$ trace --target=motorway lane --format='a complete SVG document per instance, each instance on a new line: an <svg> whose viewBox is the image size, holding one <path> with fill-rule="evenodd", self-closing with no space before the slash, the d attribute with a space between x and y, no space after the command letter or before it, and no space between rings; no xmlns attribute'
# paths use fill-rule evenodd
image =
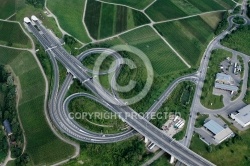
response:
<svg viewBox="0 0 250 166"><path fill-rule="evenodd" d="M117 105L117 101L114 100L113 96L105 91L99 89L102 87L94 86L92 81L88 81L84 83L87 88L97 95L96 89L104 95L105 94L108 99L113 100L114 104L110 103L125 121L139 132L151 140L157 145L163 149L163 150L172 154L181 161L189 165L195 166L202 165L206 166L207 165L213 165L212 163L206 160L185 147L177 146L179 144L171 138L165 135L161 135L163 132L150 123L145 119L136 113L135 111L128 107L122 106L122 107ZM49 51L49 53L53 52L58 60L65 66L66 66L69 71L82 82L89 78L89 77L82 68L82 64L74 58L67 54L65 50L61 47L57 47ZM127 117L124 115L128 113L135 114L137 118ZM40 34L33 34L38 38L40 38ZM168 144L170 139L172 144ZM58 98L59 102L61 100ZM70 133L72 131L67 131ZM76 135L77 133L73 133ZM170 150L168 150L171 149L171 153ZM43 42L45 41L40 41Z"/></svg>

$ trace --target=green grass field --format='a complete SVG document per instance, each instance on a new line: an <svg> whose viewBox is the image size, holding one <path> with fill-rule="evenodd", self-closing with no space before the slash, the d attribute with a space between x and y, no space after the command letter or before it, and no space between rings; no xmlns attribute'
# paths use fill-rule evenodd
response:
<svg viewBox="0 0 250 166"><path fill-rule="evenodd" d="M147 17L142 13L138 11L125 7L102 3L95 1L88 1L86 14L85 21L87 26L90 33L93 38L98 39L105 38L113 35L144 24L149 23L149 21Z"/></svg>
<svg viewBox="0 0 250 166"><path fill-rule="evenodd" d="M15 1L17 0L1 0L0 5L0 12L1 10L0 15L0 19L5 19L9 17L10 16L15 13Z"/></svg>
<svg viewBox="0 0 250 166"><path fill-rule="evenodd" d="M200 17L198 16L190 18L176 21L173 21L154 25L158 31L182 56L191 66L196 67L198 66L201 58L208 44L212 38L214 29L213 29Z"/></svg>
<svg viewBox="0 0 250 166"><path fill-rule="evenodd" d="M30 40L22 30L19 24L15 23L6 22L4 21L0 21L0 44L5 45L17 47L26 48L31 48L31 42Z"/></svg>
<svg viewBox="0 0 250 166"><path fill-rule="evenodd" d="M198 128L203 126L204 124L204 122L209 116L205 114L199 114L197 117L195 124L195 127Z"/></svg>
<svg viewBox="0 0 250 166"><path fill-rule="evenodd" d="M56 15L59 21L60 26L66 31L74 37L78 39L84 43L86 43L90 41L89 37L88 37L82 21L84 9L85 0L76 0L72 1L64 0L48 0L47 5L50 10Z"/></svg>
<svg viewBox="0 0 250 166"><path fill-rule="evenodd" d="M234 3L233 2L229 0L225 1L219 0L208 0L210 1L204 0L199 1L193 0L167 0L169 1L161 0L157 0L154 4L147 9L146 12L154 21L161 21L178 18L187 16L192 15L199 14L199 13L212 11L221 10L231 9L234 5Z"/></svg>
<svg viewBox="0 0 250 166"><path fill-rule="evenodd" d="M214 85L215 84L216 74L221 71L220 70L219 66L222 61L226 60L227 57L231 57L232 55L231 53L224 50L214 50L211 55L211 57L209 63L209 67L207 71L206 77L204 83L203 90L202 88L201 103L206 107L212 109L218 109L223 107L224 105L222 99L224 97L220 96L217 96L212 94Z"/></svg>
<svg viewBox="0 0 250 166"><path fill-rule="evenodd" d="M44 110L44 99L45 83L40 70L35 60L32 55L28 52L2 48L0 48L0 60L1 64L5 64L10 66L13 70L17 78L20 82L21 88L20 96L20 100L18 108L20 117L25 131L25 135L27 140L27 152L31 158L31 162L35 165L51 164L59 161L71 156L74 150L74 148L63 142L54 135L50 129L45 119Z"/></svg>
<svg viewBox="0 0 250 166"><path fill-rule="evenodd" d="M76 116L73 116L77 122L87 129L95 132L107 134L116 133L120 132L126 127L125 123L121 121L121 120L105 107L100 104L85 97L78 97L80 98L76 98L70 102L69 107L69 111L73 113ZM89 113L89 116L84 116L83 113ZM79 112L83 116L79 117L78 116ZM113 118L112 114L113 115L115 116ZM105 118L108 117L110 118Z"/></svg>
<svg viewBox="0 0 250 166"><path fill-rule="evenodd" d="M136 0L104 0L102 1L114 3L121 4L133 7L139 9L143 9L149 5L149 4L153 2L153 0L142 0L144 1Z"/></svg>
<svg viewBox="0 0 250 166"><path fill-rule="evenodd" d="M250 133L249 131L246 131L239 133L239 136L233 139L224 142L217 146L211 146L212 151L209 153L207 149L208 149L208 147L205 143L200 140L198 135L193 136L190 147L190 149L209 160L210 161L218 166L223 166L227 165L234 166L249 166L250 164Z"/></svg>

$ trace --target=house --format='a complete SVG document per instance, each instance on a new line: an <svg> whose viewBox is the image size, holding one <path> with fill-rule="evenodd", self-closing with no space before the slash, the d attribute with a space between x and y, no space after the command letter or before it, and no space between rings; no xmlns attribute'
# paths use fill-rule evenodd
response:
<svg viewBox="0 0 250 166"><path fill-rule="evenodd" d="M8 136L12 135L12 131L11 126L8 120L6 120L8 119L4 120L3 125L6 132Z"/></svg>

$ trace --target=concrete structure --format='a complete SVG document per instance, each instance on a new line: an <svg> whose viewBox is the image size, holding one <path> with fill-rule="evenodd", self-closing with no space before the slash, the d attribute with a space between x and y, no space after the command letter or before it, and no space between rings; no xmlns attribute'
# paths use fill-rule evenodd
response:
<svg viewBox="0 0 250 166"><path fill-rule="evenodd" d="M234 136L234 134L231 130L231 129L227 127L228 126L223 127L219 124L213 120L210 120L204 124L204 127L208 130L213 134L213 139L218 143L220 143L229 138L233 136Z"/></svg>
<svg viewBox="0 0 250 166"><path fill-rule="evenodd" d="M27 17L25 17L24 20L24 22L28 24L29 23L32 21Z"/></svg>
<svg viewBox="0 0 250 166"><path fill-rule="evenodd" d="M232 92L237 92L238 91L238 87L234 85L229 85L217 83L215 83L215 88L224 90Z"/></svg>
<svg viewBox="0 0 250 166"><path fill-rule="evenodd" d="M234 79L229 75L222 73L217 73L216 77L216 81L215 82L217 83L229 85L234 85Z"/></svg>
<svg viewBox="0 0 250 166"><path fill-rule="evenodd" d="M247 105L247 106L241 109L234 113L230 114L230 117L233 119L243 127L245 127L249 125L250 125L250 105Z"/></svg>
<svg viewBox="0 0 250 166"><path fill-rule="evenodd" d="M12 130L9 122L6 118L6 120L4 120L3 125L6 132L8 136L12 135Z"/></svg>

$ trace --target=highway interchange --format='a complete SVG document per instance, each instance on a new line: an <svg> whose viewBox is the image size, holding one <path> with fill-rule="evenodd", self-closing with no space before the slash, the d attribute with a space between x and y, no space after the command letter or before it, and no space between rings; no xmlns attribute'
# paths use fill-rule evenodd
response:
<svg viewBox="0 0 250 166"><path fill-rule="evenodd" d="M76 58L67 53L55 37L45 28L41 25L39 21L35 22L37 28L31 23L27 24L29 29L42 45L47 52L53 65L54 77L54 84L49 103L49 112L52 123L62 132L78 140L86 142L97 143L109 143L124 140L131 137L139 132L141 134L153 142L162 149L187 165L194 166L198 166L215 165L187 148L189 146L193 133L197 110L200 106L200 100L201 91L205 77L210 55L212 50L218 48L219 42L231 29L234 25L232 22L233 17L229 17L229 28L213 40L208 47L204 55L204 58L201 63L201 66L197 73L181 77L174 81L151 107L147 112L144 117L141 116L129 107L124 105L120 106L114 95L104 90L100 87L94 86L91 76L88 74L107 74L107 71L99 73L94 73L90 70L82 65L81 60L93 53L100 53L106 51L116 59L122 59L118 53L108 49L101 48L88 50L80 55ZM184 145L178 142L164 134L157 128L149 122L151 115L157 112L157 111L166 100L178 84L184 81L191 81L197 84L195 95L191 110L191 117L188 123L186 138L184 140ZM68 105L72 98L83 96L91 99L101 104L113 112L119 115L120 118L133 128L123 132L115 134L103 134L90 131L78 124L74 119L70 119L68 109ZM70 96L65 99L68 90L74 78L76 78L95 95L83 93L77 93ZM57 59L67 69L68 73L66 78L59 90L59 71L57 63ZM109 99L114 101L114 103L110 103L99 95L96 88L106 94ZM113 71L119 71L119 67L122 62L118 61ZM132 117L126 116L129 114L134 116Z"/></svg>

